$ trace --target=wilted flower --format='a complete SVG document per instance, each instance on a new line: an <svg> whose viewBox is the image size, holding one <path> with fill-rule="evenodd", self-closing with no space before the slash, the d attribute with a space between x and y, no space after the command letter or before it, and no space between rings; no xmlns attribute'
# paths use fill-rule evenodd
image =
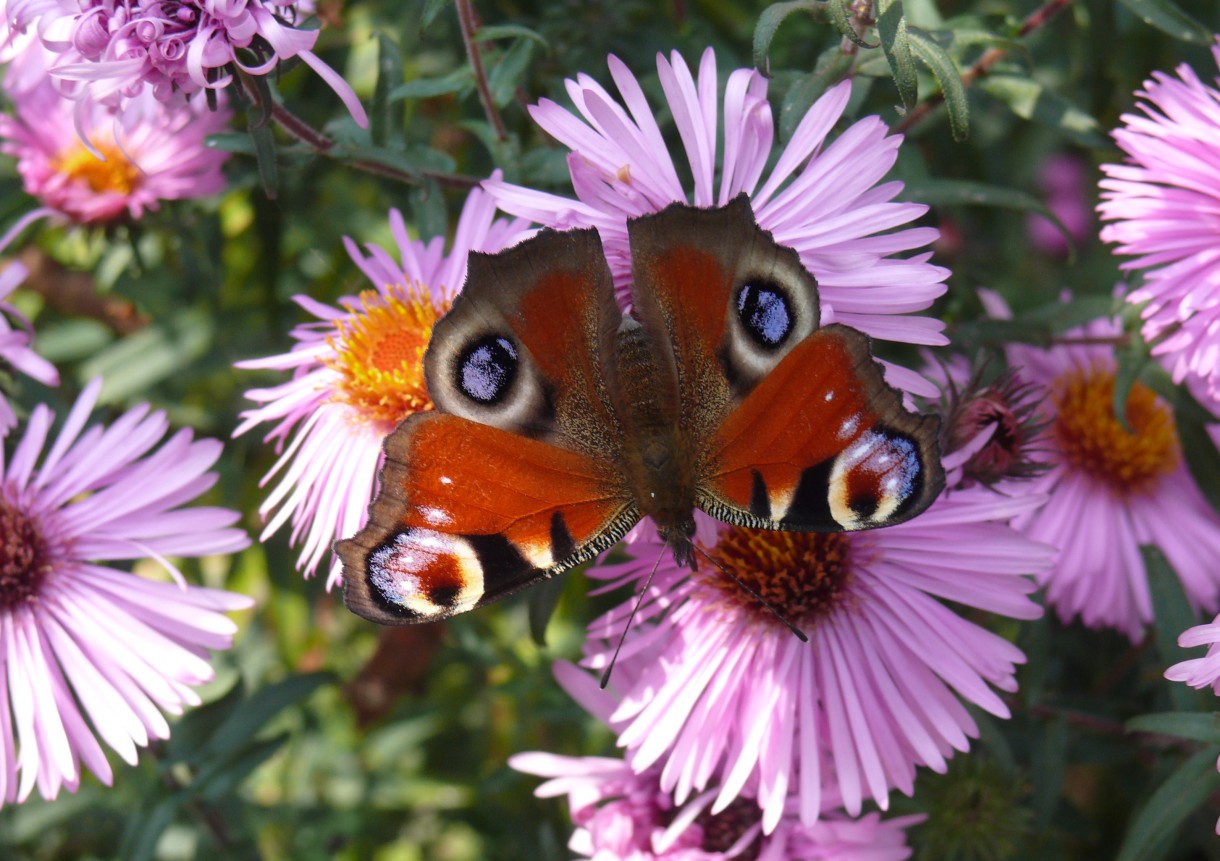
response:
<svg viewBox="0 0 1220 861"><path fill-rule="evenodd" d="M219 442L194 439L186 429L163 441L169 424L164 414L141 406L127 412L107 427L85 426L101 386L97 380L83 392L51 445L47 436L54 417L45 406L36 407L6 464L0 450L0 803L25 800L36 785L45 799L79 786L82 764L107 784L113 775L100 741L134 765L139 747L170 734L163 712L177 714L200 700L192 688L213 678L208 650L230 648L237 627L221 613L248 607L251 599L228 592L187 585L167 557L231 553L248 545L248 537L233 525L239 515L217 507L181 508L214 484L216 475L207 471L222 452ZM109 566L114 561L145 558L160 564L176 582L152 581Z"/></svg>
<svg viewBox="0 0 1220 861"><path fill-rule="evenodd" d="M484 192L475 188L464 205L449 254L441 236L427 242L410 239L400 213L390 212L390 227L399 249L400 261L376 245L366 245L367 257L352 240L345 240L349 254L375 287L340 300L338 309L299 295L295 300L320 321L299 326L291 333L297 343L289 353L238 363L241 368L293 371L293 380L270 389L251 389L246 397L263 405L246 412L234 435L243 434L262 422L275 423L266 440L291 441L263 482L279 481L259 510L266 516L273 513L262 535L263 541L291 519L291 543L302 545L297 567L310 576L336 539L355 533L363 526L381 462L383 439L409 414L432 408L423 378L422 358L434 323L446 311L464 281L468 256L472 250L494 252L516 243L527 235L523 221L495 219L495 206ZM342 565L334 559L328 577L328 589L339 583Z"/></svg>
<svg viewBox="0 0 1220 861"><path fill-rule="evenodd" d="M927 246L938 234L930 227L902 227L927 212L924 205L894 201L903 183L881 181L895 162L901 137L892 135L878 116L860 119L832 140L828 134L844 113L852 88L848 82L833 87L809 109L767 174L775 136L765 77L752 69L734 69L725 82L721 112L715 57L711 49L704 53L696 79L680 56L658 57L658 71L667 102L662 110L650 105L635 77L616 56L609 59L610 73L622 97L622 105L585 74L566 84L580 117L546 99L530 110L535 122L573 151L568 160L577 201L498 181L485 184L502 209L554 228L597 227L617 289L626 296L631 267L626 221L679 201L703 207L722 206L741 192L749 193L757 221L781 245L793 247L818 281L823 321L849 324L878 339L933 345L945 344L940 320L907 315L927 308L945 289L947 270L929 263L930 252L899 259L893 255ZM680 171L665 144L655 117L666 110L673 116L694 183L693 195L679 180ZM889 365L886 377L892 384L919 394L937 395L928 382L909 370ZM718 154L719 130L723 127L723 152Z"/></svg>

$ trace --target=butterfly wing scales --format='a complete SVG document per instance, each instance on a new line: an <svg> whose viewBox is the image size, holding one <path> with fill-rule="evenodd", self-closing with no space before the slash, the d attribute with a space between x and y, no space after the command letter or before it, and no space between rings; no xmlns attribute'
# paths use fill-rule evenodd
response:
<svg viewBox="0 0 1220 861"><path fill-rule="evenodd" d="M898 393L887 385L869 350L867 337L854 329L832 324L813 333L796 346L724 421L710 446L699 486L699 506L720 519L745 526L803 531L844 531L898 523L925 509L944 486L937 448L938 420L905 411Z"/></svg>
<svg viewBox="0 0 1220 861"><path fill-rule="evenodd" d="M381 492L370 510L369 524L355 537L339 542L336 549L343 561L345 600L353 612L385 625L442 619L487 603L582 562L614 543L639 518L615 477L603 464L585 455L451 415L431 412L410 417L387 440Z"/></svg>

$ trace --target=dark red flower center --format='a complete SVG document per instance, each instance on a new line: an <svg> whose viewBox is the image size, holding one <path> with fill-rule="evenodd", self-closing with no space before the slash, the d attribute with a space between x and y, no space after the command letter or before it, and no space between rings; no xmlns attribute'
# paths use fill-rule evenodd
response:
<svg viewBox="0 0 1220 861"><path fill-rule="evenodd" d="M709 852L728 852L748 830L759 823L761 816L761 811L753 800L738 797L728 805L726 809L714 815L707 808L694 822L702 830L702 850ZM733 857L738 861L754 861L758 857L761 841L756 836L749 846Z"/></svg>
<svg viewBox="0 0 1220 861"><path fill-rule="evenodd" d="M25 512L0 495L0 612L10 611L36 599L50 567L50 552L36 521Z"/></svg>
<svg viewBox="0 0 1220 861"><path fill-rule="evenodd" d="M730 526L722 532L717 544L708 552L722 570L705 568L708 582L742 604L765 614L768 619L775 619L742 585L757 594L770 609L794 624L808 623L826 615L841 603L850 580L850 539L847 535L772 531Z"/></svg>

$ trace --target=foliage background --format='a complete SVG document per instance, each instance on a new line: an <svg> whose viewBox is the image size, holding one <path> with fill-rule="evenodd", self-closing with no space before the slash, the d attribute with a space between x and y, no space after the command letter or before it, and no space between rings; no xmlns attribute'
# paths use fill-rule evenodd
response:
<svg viewBox="0 0 1220 861"><path fill-rule="evenodd" d="M497 134L478 98L455 7L447 2L322 2L320 53L354 84L374 116L371 135L357 129L324 84L298 65L271 83L288 108L338 143L322 154L248 111L255 135L238 130L214 142L236 153L228 166L230 189L211 204L170 204L139 223L106 230L42 229L22 255L37 271L17 300L36 323L39 351L59 366L65 383L54 391L22 380L17 403L67 405L90 377L105 374L104 404L115 413L146 400L205 435L228 439L249 389L278 378L233 369L234 361L288 351L288 331L305 317L289 297L302 292L327 302L368 287L342 247L343 235L393 248L385 212L397 206L420 237L446 232L470 183L500 167L510 181L568 191L564 153L532 126L524 107L545 96L567 104L562 80L583 71L609 86L604 56L615 52L656 96L655 53L678 49L691 63L711 44L722 74L766 56L773 76L771 97L783 131L848 59L829 6L811 2L479 0L480 50L504 134ZM284 532L238 556L186 566L198 581L256 595L233 652L217 656L218 679L202 692L207 704L176 723L172 739L147 751L107 789L88 777L78 794L0 809L0 859L372 858L378 861L563 858L570 825L560 803L533 799L535 780L504 765L513 752L611 753L613 739L552 683L550 662L577 656L584 623L595 611L579 574L443 625L383 631L348 613L320 579L302 580ZM899 9L950 57L969 85L945 81L953 117L927 64L916 63L919 106L907 115L882 50L858 48L850 118L874 113L910 128L894 175L908 184L905 198L935 203L927 219L943 230L934 261L953 270L949 292L937 307L956 346L973 355L1009 337L1036 341L1110 307L1118 262L1092 235L1061 257L1031 250L1025 219L1040 206L1037 172L1050 156L1066 152L1082 160L1095 198L1097 165L1120 157L1107 135L1148 73L1189 62L1206 81L1215 75L1209 45L1220 24L1220 3L1155 0L1079 0L1041 6L1021 0L906 1ZM915 797L895 807L931 815L911 836L919 859L1217 859L1216 780L1212 698L1163 681L1162 670L1177 659L1176 634L1194 622L1168 578L1159 579L1157 634L1134 648L1120 635L1065 628L1051 619L1000 628L1030 655L1009 723L976 715L985 732L969 756L958 755L948 775L921 774ZM228 442L212 501L242 511L251 534L259 533L260 480L275 460L256 432ZM9 224L32 206L8 161L0 166L0 223ZM999 290L1019 313L1007 327L978 324L977 287ZM1126 722L1139 714L1182 711L1151 733L1133 734ZM1196 457L1206 489L1220 497L1220 471L1208 470L1209 449ZM1059 13L1024 35L1021 22L1042 7ZM968 72L992 49L1003 53L979 76ZM106 303L81 303L81 287L97 287Z"/></svg>

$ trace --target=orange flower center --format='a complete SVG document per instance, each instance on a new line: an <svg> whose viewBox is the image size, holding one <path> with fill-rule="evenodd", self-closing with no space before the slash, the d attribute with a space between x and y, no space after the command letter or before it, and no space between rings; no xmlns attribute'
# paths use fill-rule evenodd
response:
<svg viewBox="0 0 1220 861"><path fill-rule="evenodd" d="M0 612L9 611L36 599L45 578L50 569L50 553L36 522L23 511L10 503L0 495Z"/></svg>
<svg viewBox="0 0 1220 861"><path fill-rule="evenodd" d="M143 181L143 172L116 145L94 143L95 148L105 157L103 161L77 141L57 155L51 162L52 168L76 181L85 183L96 193L111 192L125 196L130 195Z"/></svg>
<svg viewBox="0 0 1220 861"><path fill-rule="evenodd" d="M1115 372L1095 367L1089 369L1077 369L1059 378L1054 385L1055 418L1052 431L1067 462L1073 467L1105 483L1124 496L1150 491L1161 478L1176 468L1180 459L1180 448L1171 411L1149 388L1137 382L1132 388L1126 404L1127 428L1123 426L1113 412Z"/></svg>
<svg viewBox="0 0 1220 861"><path fill-rule="evenodd" d="M764 614L769 621L775 618L733 578L754 592L773 610L788 621L797 624L813 621L827 614L841 603L850 580L850 540L847 535L762 530L731 526L722 531L716 546L708 553L725 571L721 572L712 567L703 568L707 581L728 596Z"/></svg>
<svg viewBox="0 0 1220 861"><path fill-rule="evenodd" d="M405 288L394 285L383 294L370 290L360 294L362 310L337 323L337 334L328 339L336 355L325 363L343 377L336 397L370 420L395 425L411 414L432 408L423 373L423 358L434 325L448 308L449 301L436 302L423 287Z"/></svg>

